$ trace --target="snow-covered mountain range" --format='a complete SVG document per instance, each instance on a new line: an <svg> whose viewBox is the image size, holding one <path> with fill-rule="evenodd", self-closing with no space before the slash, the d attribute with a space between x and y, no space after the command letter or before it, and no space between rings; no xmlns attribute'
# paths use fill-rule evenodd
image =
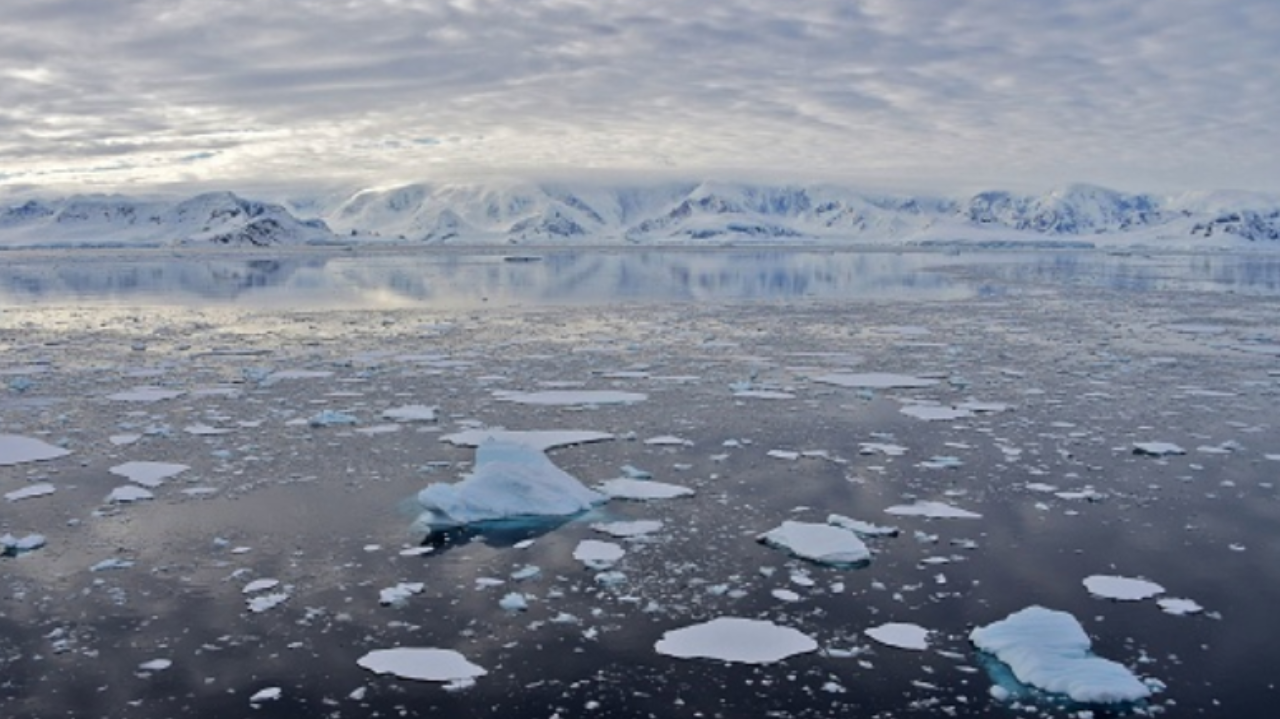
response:
<svg viewBox="0 0 1280 719"><path fill-rule="evenodd" d="M806 185L720 182L578 183L505 180L467 183L422 183L336 194L291 196L279 204L245 199L229 192L209 193L182 200L141 199L115 195L80 195L54 200L32 200L0 210L0 247L150 245L291 245L342 242L387 242L472 244L632 244L857 243L945 245L949 243L1184 246L1280 246L1280 197L1241 192L1191 193L1175 196L1131 194L1081 184L1037 196L993 191L958 197L873 193L830 184Z"/></svg>

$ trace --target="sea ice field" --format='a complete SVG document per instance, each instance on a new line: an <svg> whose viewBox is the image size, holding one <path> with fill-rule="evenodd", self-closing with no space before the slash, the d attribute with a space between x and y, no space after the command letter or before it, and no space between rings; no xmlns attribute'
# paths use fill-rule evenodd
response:
<svg viewBox="0 0 1280 719"><path fill-rule="evenodd" d="M1276 707L1280 582L1280 262L1273 256L1062 253L580 250L521 256L307 250L273 258L207 253L4 253L0 304L0 717L730 717L1267 717Z"/></svg>

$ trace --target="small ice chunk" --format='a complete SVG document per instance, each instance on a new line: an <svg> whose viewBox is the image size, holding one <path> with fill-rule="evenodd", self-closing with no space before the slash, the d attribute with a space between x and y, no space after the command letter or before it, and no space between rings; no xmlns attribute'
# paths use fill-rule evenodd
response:
<svg viewBox="0 0 1280 719"><path fill-rule="evenodd" d="M615 436L609 433L580 430L544 430L522 431L503 430L496 429L472 429L442 436L440 440L457 446L476 447L488 441L497 441L521 445L544 452L554 448L613 440Z"/></svg>
<svg viewBox="0 0 1280 719"><path fill-rule="evenodd" d="M8 502L13 502L50 495L56 492L56 487L49 483L36 483L7 493L3 496Z"/></svg>
<svg viewBox="0 0 1280 719"><path fill-rule="evenodd" d="M95 564L90 567L90 572L98 572L112 570L129 568L134 566L134 562L129 560L125 560L117 558L108 558Z"/></svg>
<svg viewBox="0 0 1280 719"><path fill-rule="evenodd" d="M382 412L382 418L400 422L433 422L437 421L438 406L408 405L389 409Z"/></svg>
<svg viewBox="0 0 1280 719"><path fill-rule="evenodd" d="M528 609L528 600L526 594L515 592L504 595L499 601L499 605L502 609L513 612L520 611L524 611Z"/></svg>
<svg viewBox="0 0 1280 719"><path fill-rule="evenodd" d="M184 391L174 390L151 386L145 386L126 391L116 393L106 396L110 400L130 402L150 403L173 399L184 395Z"/></svg>
<svg viewBox="0 0 1280 719"><path fill-rule="evenodd" d="M792 393L778 390L762 389L750 388L752 389L738 389L733 391L732 396L736 398L772 400L784 400L795 399L796 395Z"/></svg>
<svg viewBox="0 0 1280 719"><path fill-rule="evenodd" d="M1084 585L1093 596L1121 601L1140 601L1162 594L1165 590L1162 586L1148 580L1106 575L1092 575L1083 580Z"/></svg>
<svg viewBox="0 0 1280 719"><path fill-rule="evenodd" d="M1053 693L1063 694L1075 701L1085 703L1114 703L1139 701L1151 695L1151 689L1126 668L1118 663L1092 655L1089 651L1091 642L1080 623L1069 613L1032 606L1017 612L1002 620L974 629L970 634L970 639L978 649L992 654L1009 666L1019 681Z"/></svg>
<svg viewBox="0 0 1280 719"><path fill-rule="evenodd" d="M938 501L918 501L910 505L897 505L887 508L884 512L898 516L914 516L932 518L943 518L974 519L981 518L981 514L958 508Z"/></svg>
<svg viewBox="0 0 1280 719"><path fill-rule="evenodd" d="M595 487L601 492L611 498L642 501L668 499L690 496L694 495L694 490L682 486L659 482L621 478L604 481Z"/></svg>
<svg viewBox="0 0 1280 719"><path fill-rule="evenodd" d="M854 519L838 514L830 514L827 518L827 524L851 531L862 537L890 537L899 535L899 527L880 525Z"/></svg>
<svg viewBox="0 0 1280 719"><path fill-rule="evenodd" d="M421 593L425 588L425 584L420 582L402 582L392 587L387 588L380 590L379 600L380 604L387 606L393 606L400 607L405 606L411 596Z"/></svg>
<svg viewBox="0 0 1280 719"><path fill-rule="evenodd" d="M596 540L587 539L580 542L573 552L574 559L582 562L589 568L599 570L607 569L617 563L627 552L618 544Z"/></svg>
<svg viewBox="0 0 1280 719"><path fill-rule="evenodd" d="M897 444L876 442L867 442L859 444L859 454L865 455L882 454L886 456L894 457L903 455L908 449Z"/></svg>
<svg viewBox="0 0 1280 719"><path fill-rule="evenodd" d="M125 446L133 444L142 438L142 434L132 433L124 433L120 434L112 435L109 438L109 442L115 446Z"/></svg>
<svg viewBox="0 0 1280 719"><path fill-rule="evenodd" d="M644 445L655 446L691 446L694 444L692 441L672 435L663 435L644 440Z"/></svg>
<svg viewBox="0 0 1280 719"><path fill-rule="evenodd" d="M138 669L142 671L151 672L162 671L172 666L172 661L168 659L159 658L144 662L138 665Z"/></svg>
<svg viewBox="0 0 1280 719"><path fill-rule="evenodd" d="M734 617L719 617L711 621L665 632L662 638L654 646L659 654L681 658L706 658L738 663L759 664L773 663L794 655L815 651L818 647L817 642L796 629L780 626L768 621Z"/></svg>
<svg viewBox="0 0 1280 719"><path fill-rule="evenodd" d="M905 389L930 387L938 384L938 380L922 378L907 375L887 373L832 373L812 378L817 382L845 387L864 389Z"/></svg>
<svg viewBox="0 0 1280 719"><path fill-rule="evenodd" d="M969 410L960 408L929 404L911 404L901 408L901 413L926 421L949 421L971 417L975 414Z"/></svg>
<svg viewBox="0 0 1280 719"><path fill-rule="evenodd" d="M570 406L632 404L647 400L647 395L640 393L605 390L546 390L533 392L501 391L494 392L494 396L501 401L540 406Z"/></svg>
<svg viewBox="0 0 1280 719"><path fill-rule="evenodd" d="M356 660L359 666L380 675L388 674L405 679L440 682L452 682L475 679L488 673L485 669L468 661L462 654L452 650L432 648L396 647L392 649L376 650L368 653Z"/></svg>
<svg viewBox="0 0 1280 719"><path fill-rule="evenodd" d="M1163 612L1174 615L1187 615L1199 613L1203 611L1203 607L1193 600L1182 598L1163 598L1156 601Z"/></svg>
<svg viewBox="0 0 1280 719"><path fill-rule="evenodd" d="M25 463L50 460L70 455L70 451L33 438L15 435L0 435L0 466L12 466Z"/></svg>
<svg viewBox="0 0 1280 719"><path fill-rule="evenodd" d="M247 607L249 612L254 613L261 613L269 610L285 602L291 596L286 592L277 592L268 594L259 594L247 600Z"/></svg>
<svg viewBox="0 0 1280 719"><path fill-rule="evenodd" d="M637 537L653 533L662 530L663 522L659 520L636 520L634 521L620 521L605 523L595 523L591 525L591 529L616 537L623 538Z"/></svg>
<svg viewBox="0 0 1280 719"><path fill-rule="evenodd" d="M283 692L280 687L267 687L253 694L249 699L250 704L256 704L271 701L275 701L280 699Z"/></svg>
<svg viewBox="0 0 1280 719"><path fill-rule="evenodd" d="M280 583L277 579L265 578L263 579L253 580L242 588L242 594L252 594L277 587Z"/></svg>
<svg viewBox="0 0 1280 719"><path fill-rule="evenodd" d="M142 461L133 461L114 466L109 469L110 473L123 477L136 484L150 488L155 488L159 486L167 479L182 473L191 468L187 465L173 463Z"/></svg>
<svg viewBox="0 0 1280 719"><path fill-rule="evenodd" d="M1165 442L1153 441L1155 442L1135 442L1133 445L1133 453L1139 455L1160 457L1170 455L1182 455L1186 454L1186 450L1176 444Z"/></svg>
<svg viewBox="0 0 1280 719"><path fill-rule="evenodd" d="M7 556L15 556L37 550L46 545L47 540L44 535L32 533L21 538L9 533L0 536L0 554Z"/></svg>
<svg viewBox="0 0 1280 719"><path fill-rule="evenodd" d="M154 499L154 494L148 490L134 485L123 485L112 490L105 499L105 503L114 504L130 503Z"/></svg>
<svg viewBox="0 0 1280 719"><path fill-rule="evenodd" d="M928 648L928 640L929 630L918 625L907 623L895 623L891 622L864 630L865 635L885 645L906 650L923 651Z"/></svg>
<svg viewBox="0 0 1280 719"><path fill-rule="evenodd" d="M314 428L337 426L355 425L359 423L358 418L351 414L334 410L326 409L307 419L307 423Z"/></svg>
<svg viewBox="0 0 1280 719"><path fill-rule="evenodd" d="M787 520L778 527L760 535L759 539L767 544L784 549L799 557L824 564L848 565L869 561L871 557L870 549L851 531L827 524L808 523Z"/></svg>

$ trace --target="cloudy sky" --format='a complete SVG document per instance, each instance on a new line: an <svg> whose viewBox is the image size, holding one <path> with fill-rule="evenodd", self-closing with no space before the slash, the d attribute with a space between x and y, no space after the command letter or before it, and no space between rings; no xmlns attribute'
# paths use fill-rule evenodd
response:
<svg viewBox="0 0 1280 719"><path fill-rule="evenodd" d="M1280 191L1280 1L1257 0L449 0L5 0L0 35L0 185L114 189L182 183L354 181L371 184L436 178L457 173L571 173L589 170L663 172L686 176L765 175L954 187L989 186L1043 188L1081 180L1132 190L1239 188Z"/></svg>

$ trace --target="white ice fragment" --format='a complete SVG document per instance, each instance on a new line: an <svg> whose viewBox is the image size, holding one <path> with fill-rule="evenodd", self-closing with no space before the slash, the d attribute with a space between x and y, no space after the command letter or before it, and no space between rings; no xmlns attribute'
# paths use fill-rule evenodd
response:
<svg viewBox="0 0 1280 719"><path fill-rule="evenodd" d="M772 458L791 461L797 460L801 457L800 452L791 450L773 449L775 450L770 450L765 454Z"/></svg>
<svg viewBox="0 0 1280 719"><path fill-rule="evenodd" d="M892 526L879 525L854 519L838 514L830 514L827 518L826 523L850 531L862 537L876 537L895 536L899 535L899 528Z"/></svg>
<svg viewBox="0 0 1280 719"><path fill-rule="evenodd" d="M960 408L929 404L911 404L901 408L901 413L926 421L949 421L966 418L973 416L973 412Z"/></svg>
<svg viewBox="0 0 1280 719"><path fill-rule="evenodd" d="M126 446L134 443L142 438L142 434L130 433L124 433L120 434L112 435L108 438L111 444L115 446Z"/></svg>
<svg viewBox="0 0 1280 719"><path fill-rule="evenodd" d="M631 404L647 400L647 395L640 393L605 390L545 390L535 392L495 391L494 396L501 401L540 406L571 406Z"/></svg>
<svg viewBox="0 0 1280 719"><path fill-rule="evenodd" d="M775 598L787 602L799 602L803 598L797 592L787 589L778 588L771 591L771 595Z"/></svg>
<svg viewBox="0 0 1280 719"><path fill-rule="evenodd" d="M605 523L595 523L591 525L591 529L619 538L628 538L642 536L662 530L663 522L659 520L636 520L634 521L620 521Z"/></svg>
<svg viewBox="0 0 1280 719"><path fill-rule="evenodd" d="M1005 619L973 630L969 638L978 649L992 654L1009 666L1019 681L1053 693L1063 694L1075 701L1085 703L1113 703L1137 701L1149 697L1152 691L1130 671L1118 663L1092 655L1089 651L1091 643L1083 628L1071 614L1034 605L1014 613Z"/></svg>
<svg viewBox="0 0 1280 719"><path fill-rule="evenodd" d="M0 435L0 466L12 466L25 463L55 459L69 455L70 451L47 443L37 439L15 435Z"/></svg>
<svg viewBox="0 0 1280 719"><path fill-rule="evenodd" d="M654 446L692 446L694 443L690 440L671 435L663 435L643 440L645 445Z"/></svg>
<svg viewBox="0 0 1280 719"><path fill-rule="evenodd" d="M285 370L274 372L266 376L263 381L265 385L281 380L304 379L318 379L331 377L334 373L330 371L296 370Z"/></svg>
<svg viewBox="0 0 1280 719"><path fill-rule="evenodd" d="M316 428L339 426L355 425L359 423L358 418L351 414L334 410L326 409L309 418L307 422L309 426Z"/></svg>
<svg viewBox="0 0 1280 719"><path fill-rule="evenodd" d="M859 453L863 455L882 454L886 456L902 456L907 450L906 448L896 444L875 442L868 442L859 444Z"/></svg>
<svg viewBox="0 0 1280 719"><path fill-rule="evenodd" d="M197 423L184 427L184 432L196 436L217 436L227 434L233 431L232 429L215 427L202 423Z"/></svg>
<svg viewBox="0 0 1280 719"><path fill-rule="evenodd" d="M885 509L886 513L898 516L914 516L932 518L981 519L981 514L958 508L938 501L918 501L910 505L896 505Z"/></svg>
<svg viewBox="0 0 1280 719"><path fill-rule="evenodd" d="M930 387L938 384L938 380L922 378L906 375L887 373L832 373L815 377L813 381L845 387L868 389L905 389Z"/></svg>
<svg viewBox="0 0 1280 719"><path fill-rule="evenodd" d="M1165 590L1162 586L1148 580L1106 575L1093 575L1082 580L1085 586L1091 594L1097 597L1122 601L1138 601L1162 594Z"/></svg>
<svg viewBox="0 0 1280 719"><path fill-rule="evenodd" d="M144 662L138 665L138 669L142 671L151 672L162 671L172 666L172 661L168 659L159 658Z"/></svg>
<svg viewBox="0 0 1280 719"><path fill-rule="evenodd" d="M436 422L438 407L421 405L409 405L388 409L382 412L382 418L400 422Z"/></svg>
<svg viewBox="0 0 1280 719"><path fill-rule="evenodd" d="M269 610L285 602L291 596L286 592L277 592L268 594L259 594L247 600L247 607L249 612L254 613L261 613Z"/></svg>
<svg viewBox="0 0 1280 719"><path fill-rule="evenodd" d="M792 393L778 390L760 389L741 389L733 391L732 396L736 398L772 400L782 400L795 399L796 395Z"/></svg>
<svg viewBox="0 0 1280 719"><path fill-rule="evenodd" d="M1186 454L1186 450L1175 444L1167 442L1135 442L1133 452L1134 454L1159 457L1170 455L1181 455Z"/></svg>
<svg viewBox="0 0 1280 719"><path fill-rule="evenodd" d="M136 484L150 488L155 488L161 485L165 480L190 469L188 465L172 463L141 461L133 461L111 467L108 472L123 477Z"/></svg>
<svg viewBox="0 0 1280 719"><path fill-rule="evenodd" d="M151 386L145 386L126 391L116 393L106 396L111 400L131 402L148 403L174 399L183 395L184 391L174 390Z"/></svg>
<svg viewBox="0 0 1280 719"><path fill-rule="evenodd" d="M130 503L154 499L154 494L146 489L133 485L123 485L112 490L107 496L104 501L109 504Z"/></svg>
<svg viewBox="0 0 1280 719"><path fill-rule="evenodd" d="M694 490L677 485L653 481L619 478L605 481L595 487L610 498L642 501L668 499L690 496L694 495Z"/></svg>
<svg viewBox="0 0 1280 719"><path fill-rule="evenodd" d="M618 544L596 540L587 539L580 542L573 552L574 559L582 562L589 568L599 570L607 569L617 563L627 552Z"/></svg>
<svg viewBox="0 0 1280 719"><path fill-rule="evenodd" d="M252 594L277 587L280 583L277 579L265 578L263 579L253 580L242 588L242 594Z"/></svg>
<svg viewBox="0 0 1280 719"><path fill-rule="evenodd" d="M418 501L428 511L421 520L432 526L446 526L525 516L567 516L579 513L606 500L605 496L582 485L578 480L554 465L542 451L522 444L496 440L482 443L477 450L474 472L457 484L433 483L418 493Z"/></svg>
<svg viewBox="0 0 1280 719"><path fill-rule="evenodd" d="M895 623L891 622L864 630L864 634L880 643L893 647L907 650L922 651L928 649L928 640L929 630L918 625L907 623Z"/></svg>
<svg viewBox="0 0 1280 719"><path fill-rule="evenodd" d="M760 540L770 545L784 549L799 557L824 564L846 565L869 561L871 557L870 549L851 531L827 524L807 523L787 520L778 527L759 536Z"/></svg>
<svg viewBox="0 0 1280 719"><path fill-rule="evenodd" d="M956 405L956 409L966 410L973 413L985 414L986 413L1001 413L1009 410L1012 406L1006 403L996 402L989 402L969 400Z"/></svg>
<svg viewBox="0 0 1280 719"><path fill-rule="evenodd" d="M279 687L269 687L260 690L251 696L248 701L252 704L256 704L280 699L282 695L282 689Z"/></svg>
<svg viewBox="0 0 1280 719"><path fill-rule="evenodd" d="M499 605L502 609L513 612L520 611L524 611L528 609L528 598L524 593L513 592L505 595L499 600Z"/></svg>
<svg viewBox="0 0 1280 719"><path fill-rule="evenodd" d="M521 445L541 451L546 451L554 448L612 440L616 437L612 434L594 431L570 430L511 431L496 429L472 429L457 433L442 436L440 440L457 446L476 447L488 441L495 441Z"/></svg>
<svg viewBox="0 0 1280 719"><path fill-rule="evenodd" d="M1203 607L1193 600L1182 598L1163 598L1156 601L1164 613L1181 616L1186 615L1195 614L1203 611Z"/></svg>
<svg viewBox="0 0 1280 719"><path fill-rule="evenodd" d="M0 535L0 554L8 556L15 556L37 550L46 545L47 539L44 535L33 533L22 537L18 537L10 533Z"/></svg>
<svg viewBox="0 0 1280 719"><path fill-rule="evenodd" d="M420 582L402 582L392 587L386 588L381 590L379 596L379 602L383 605L401 607L407 604L409 598L414 595L422 592L425 588L425 584Z"/></svg>
<svg viewBox="0 0 1280 719"><path fill-rule="evenodd" d="M816 641L795 629L760 620L734 617L721 617L707 622L665 632L662 638L654 646L659 654L681 658L706 658L738 663L761 664L773 663L794 655L815 651L818 646Z"/></svg>
<svg viewBox="0 0 1280 719"><path fill-rule="evenodd" d="M380 675L388 674L405 679L440 682L450 682L473 679L488 674L485 669L468 661L464 656L453 650L429 648L398 647L370 652L356 660L359 666Z"/></svg>
<svg viewBox="0 0 1280 719"><path fill-rule="evenodd" d="M56 487L49 483L36 483L7 493L3 496L8 502L13 502L50 495L56 492Z"/></svg>

